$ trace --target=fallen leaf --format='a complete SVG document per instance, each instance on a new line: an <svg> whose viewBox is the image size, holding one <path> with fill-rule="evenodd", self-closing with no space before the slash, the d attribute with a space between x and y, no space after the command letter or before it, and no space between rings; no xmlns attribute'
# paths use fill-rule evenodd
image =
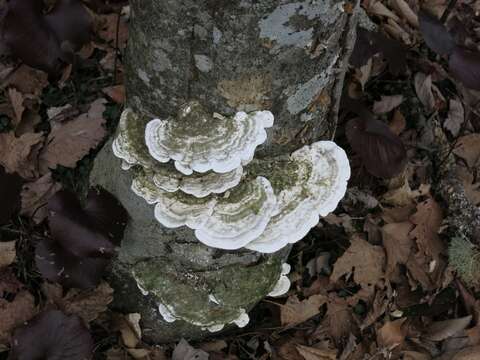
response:
<svg viewBox="0 0 480 360"><path fill-rule="evenodd" d="M453 135L451 136L457 137L464 122L464 109L462 103L457 99L450 99L449 104L449 110L448 115L443 125L445 129L447 129Z"/></svg>
<svg viewBox="0 0 480 360"><path fill-rule="evenodd" d="M70 289L66 295L58 303L67 314L73 314L78 316L83 319L86 324L96 319L107 310L108 306L113 300L113 289L105 282L103 282L93 290L84 291L76 289Z"/></svg>
<svg viewBox="0 0 480 360"><path fill-rule="evenodd" d="M328 300L327 311L325 315L325 321L328 325L328 334L334 341L338 348L343 348L350 334L355 333L358 328L352 314L352 309L346 299L341 298L335 294L330 296Z"/></svg>
<svg viewBox="0 0 480 360"><path fill-rule="evenodd" d="M322 305L326 303L327 297L318 293L317 295L313 295L306 299L300 301L296 295L289 296L285 304L280 307L280 313L281 321L282 325L293 325L301 323L305 321L318 314L320 310L319 309Z"/></svg>
<svg viewBox="0 0 480 360"><path fill-rule="evenodd" d="M393 223L387 224L382 227L382 235L383 243L387 256L387 262L386 273L387 277L395 271L397 264L405 264L410 256L412 247L414 246L414 242L409 235L410 231L415 227L411 222L403 222L401 223Z"/></svg>
<svg viewBox="0 0 480 360"><path fill-rule="evenodd" d="M67 167L75 167L77 162L85 156L91 149L95 147L104 139L106 132L104 127L105 121L103 117L103 113L105 109L105 99L98 99L92 103L88 112L71 121L54 124L50 133L47 139L47 144L42 150L40 154L40 169L43 175L50 169L54 169L59 165Z"/></svg>
<svg viewBox="0 0 480 360"><path fill-rule="evenodd" d="M439 204L434 199L430 198L417 205L417 212L411 216L410 220L416 227L410 232L410 236L416 241L419 251L425 254L435 261L440 261L440 255L445 253L446 249L438 234L443 220L443 212Z"/></svg>
<svg viewBox="0 0 480 360"><path fill-rule="evenodd" d="M475 346L471 347L468 347L459 351L453 356L452 360L475 360L480 359L480 346Z"/></svg>
<svg viewBox="0 0 480 360"><path fill-rule="evenodd" d="M465 329L470 323L472 319L471 315L464 317L460 318L434 322L431 324L423 335L427 339L434 341L442 341L457 334L461 331Z"/></svg>
<svg viewBox="0 0 480 360"><path fill-rule="evenodd" d="M392 321L388 321L378 330L377 335L377 342L379 346L386 348L391 350L397 346L401 345L405 339L407 332L403 325L407 318L403 318Z"/></svg>
<svg viewBox="0 0 480 360"><path fill-rule="evenodd" d="M43 359L45 358L52 359L86 360L92 358L94 343L87 329L78 316L68 316L57 310L49 310L38 315L20 328L17 328L13 336L11 356L12 360L31 359Z"/></svg>
<svg viewBox="0 0 480 360"><path fill-rule="evenodd" d="M126 46L128 38L128 25L124 17L117 18L120 15L114 14L107 14L105 15L100 15L96 17L96 25L95 25L97 34L106 42L110 44L114 48L118 41L118 47L123 50ZM118 23L118 29L116 28Z"/></svg>
<svg viewBox="0 0 480 360"><path fill-rule="evenodd" d="M123 85L117 85L108 87L102 89L102 92L112 99L115 102L119 104L124 104L125 102L125 86Z"/></svg>
<svg viewBox="0 0 480 360"><path fill-rule="evenodd" d="M401 139L391 131L389 127L384 123L375 119L366 112L363 116L349 120L346 126L346 135L348 140L354 151L360 155L363 164L369 173L377 177L386 178L390 178L399 174L405 167L407 160L405 148Z"/></svg>
<svg viewBox="0 0 480 360"><path fill-rule="evenodd" d="M14 262L16 255L16 251L15 244L16 246L16 241L10 241L8 242L0 242L0 269L4 267L8 266Z"/></svg>
<svg viewBox="0 0 480 360"><path fill-rule="evenodd" d="M401 95L384 96L382 95L380 101L375 101L373 105L373 112L376 114L384 114L389 112L398 107L403 101L403 95L399 94Z"/></svg>
<svg viewBox="0 0 480 360"><path fill-rule="evenodd" d="M471 203L478 206L480 203L480 182L476 182L473 175L465 166L461 166L457 165L456 170L456 175L462 182L466 196Z"/></svg>
<svg viewBox="0 0 480 360"><path fill-rule="evenodd" d="M176 346L173 352L172 356L172 360L209 360L209 354L202 350L196 349L189 345L189 343L183 338Z"/></svg>
<svg viewBox="0 0 480 360"><path fill-rule="evenodd" d="M432 89L432 80L430 75L426 75L420 72L415 74L414 82L416 93L419 99L425 108L430 112L434 110L436 105L436 101Z"/></svg>
<svg viewBox="0 0 480 360"><path fill-rule="evenodd" d="M5 81L5 86L12 86L16 89L23 94L31 94L35 97L39 97L42 93L43 89L49 85L48 79L48 75L44 72L39 70L34 69L26 65L22 65L12 73Z"/></svg>
<svg viewBox="0 0 480 360"><path fill-rule="evenodd" d="M139 344L141 337L129 323L129 322L125 316L121 314L114 317L114 326L115 330L120 331L122 341L124 345L128 348L135 348Z"/></svg>
<svg viewBox="0 0 480 360"><path fill-rule="evenodd" d="M451 73L469 89L480 90L480 52L471 50L460 46L455 46L452 54L449 59L449 68Z"/></svg>
<svg viewBox="0 0 480 360"><path fill-rule="evenodd" d="M472 168L476 165L480 156L480 134L475 133L473 134L466 135L459 138L453 151L454 154L466 161L468 167Z"/></svg>
<svg viewBox="0 0 480 360"><path fill-rule="evenodd" d="M404 18L405 18L412 27L417 28L419 27L419 20L416 13L412 10L408 3L404 0L393 0L391 4L391 5L396 11L398 13Z"/></svg>
<svg viewBox="0 0 480 360"><path fill-rule="evenodd" d="M7 172L11 173L15 172L25 179L35 179L38 174L38 165L37 160L39 148L43 141L43 134L39 133L31 133L25 134L17 138L10 132L8 133L0 133L0 152L2 156L0 159L0 164L4 166Z"/></svg>
<svg viewBox="0 0 480 360"><path fill-rule="evenodd" d="M22 199L21 214L32 218L34 222L38 224L42 222L48 215L47 204L50 198L62 188L61 184L53 180L51 172L49 172L35 181L25 184L22 191L21 196Z"/></svg>
<svg viewBox="0 0 480 360"><path fill-rule="evenodd" d="M455 40L446 27L441 21L432 15L423 10L419 11L419 25L420 31L428 47L437 53L441 55L450 55L452 52L455 45Z"/></svg>
<svg viewBox="0 0 480 360"><path fill-rule="evenodd" d="M15 328L31 318L35 313L35 301L32 295L28 291L24 290L16 294L12 301L8 301L0 297L0 343L5 342L9 337L11 331Z"/></svg>
<svg viewBox="0 0 480 360"><path fill-rule="evenodd" d="M402 113L399 109L396 109L390 121L389 126L390 129L394 134L399 135L405 130L406 126L406 120Z"/></svg>
<svg viewBox="0 0 480 360"><path fill-rule="evenodd" d="M23 113L25 110L25 108L23 104L23 95L14 88L9 88L8 93L15 115L15 118L13 124L15 128L22 120Z"/></svg>
<svg viewBox="0 0 480 360"><path fill-rule="evenodd" d="M301 345L297 345L296 348L300 355L306 360L333 360L337 359L337 351L335 350L318 349L313 347L309 347Z"/></svg>
<svg viewBox="0 0 480 360"><path fill-rule="evenodd" d="M348 275L353 272L353 278L356 283L365 288L368 288L378 283L384 276L385 253L382 247L373 245L364 240L359 235L355 235L351 238L351 242L350 246L340 258L338 258L334 265L333 271L330 277L332 282L336 282L344 275Z"/></svg>

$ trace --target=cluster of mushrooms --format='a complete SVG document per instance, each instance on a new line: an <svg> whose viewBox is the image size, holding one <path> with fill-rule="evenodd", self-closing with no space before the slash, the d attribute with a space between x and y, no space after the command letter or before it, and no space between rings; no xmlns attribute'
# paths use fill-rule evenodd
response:
<svg viewBox="0 0 480 360"><path fill-rule="evenodd" d="M345 152L332 141L320 141L303 147L289 155L258 159L254 158L256 148L267 140L266 128L273 127L274 117L270 111L239 112L230 117L207 112L199 102L191 101L181 106L177 116L165 120L157 119L144 119L129 109L125 109L121 117L117 135L112 145L114 154L122 160L122 169L134 171L132 191L154 206L154 217L164 226L170 228L186 226L194 230L196 238L205 245L219 249L232 250L243 248L264 253L276 252L287 245L301 240L319 220L319 216L325 216L335 209L345 193L350 173L349 163ZM288 264L284 264L279 280L269 295L278 296L288 291L290 284L287 275L290 270ZM159 311L167 321L177 320L173 310L162 304ZM248 315L240 314L237 325L241 326L248 322ZM209 330L218 331L221 327L215 326Z"/></svg>

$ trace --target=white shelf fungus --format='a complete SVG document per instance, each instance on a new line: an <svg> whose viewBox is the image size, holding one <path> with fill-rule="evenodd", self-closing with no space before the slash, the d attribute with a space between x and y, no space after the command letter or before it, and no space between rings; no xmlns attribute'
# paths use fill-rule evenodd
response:
<svg viewBox="0 0 480 360"><path fill-rule="evenodd" d="M265 230L257 239L246 245L248 249L266 253L275 252L290 243L294 243L302 239L319 220L319 216L325 216L334 210L345 194L350 173L349 161L344 151L333 142L329 141L320 141L309 146L305 146L293 153L290 159L290 165L274 169L272 177L288 178L292 183L286 185L277 195L279 213L271 219ZM288 170L289 166L294 169Z"/></svg>
<svg viewBox="0 0 480 360"><path fill-rule="evenodd" d="M154 210L155 218L164 226L173 228L185 225L195 230L195 235L200 241L208 246L225 249L238 249L255 239L263 233L269 221L277 212L277 201L270 183L265 177L259 177L249 181L245 181L224 195L210 196L199 198L180 192L167 192L158 188L145 173L139 172L132 184L132 190L151 204L156 204Z"/></svg>
<svg viewBox="0 0 480 360"><path fill-rule="evenodd" d="M290 288L291 283L287 275L289 274L291 270L291 266L289 264L285 263L283 264L282 265L282 269L279 280L278 280L276 284L272 290L267 296L273 297L277 297L286 294Z"/></svg>
<svg viewBox="0 0 480 360"><path fill-rule="evenodd" d="M207 113L198 101L192 101L182 106L177 117L166 120L155 119L148 122L140 118L129 109L124 111L120 120L118 135L113 143L114 154L122 160L122 167L136 172L131 189L150 204L155 204L154 216L163 225L170 228L186 226L194 230L197 238L207 246L230 250L244 248L265 253L275 252L287 245L301 240L319 222L319 216L324 216L333 211L345 193L350 173L349 163L345 152L332 141L319 141L295 151L292 156L257 160L243 168L253 157L256 147L266 140L265 128L273 126L273 116L268 110L249 113L239 112L233 118Z"/></svg>
<svg viewBox="0 0 480 360"><path fill-rule="evenodd" d="M185 175L191 175L194 171L203 173L212 170L218 173L226 173L246 164L252 160L256 147L264 142L267 136L265 129L273 125L273 114L268 111L258 111L250 113L239 112L233 117L225 117L218 114L208 114L197 101L192 101L182 106L178 114L177 118L165 120L155 119L148 123L145 130L145 142L152 157L163 164L173 159L176 169Z"/></svg>

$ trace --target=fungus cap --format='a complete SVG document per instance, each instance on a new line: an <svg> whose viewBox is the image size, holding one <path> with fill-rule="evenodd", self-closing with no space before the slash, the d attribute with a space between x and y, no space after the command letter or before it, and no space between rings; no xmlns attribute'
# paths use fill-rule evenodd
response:
<svg viewBox="0 0 480 360"><path fill-rule="evenodd" d="M279 212L271 220L261 235L256 239L245 246L248 249L266 253L277 251L289 243L294 243L302 239L319 221L319 216L325 216L336 208L339 202L345 194L350 173L349 161L344 151L333 142L329 141L319 141L309 146L305 146L292 154L289 162L297 167L293 177L294 184L289 184L277 194ZM277 176L286 176L278 166L273 172L277 172Z"/></svg>
<svg viewBox="0 0 480 360"><path fill-rule="evenodd" d="M212 247L231 250L241 248L261 235L271 218L278 212L277 201L270 183L266 178L260 177L245 181L223 195L212 195L200 198L180 192L167 192L156 187L152 180L141 170L132 182L132 190L151 204L155 204L154 217L163 225L170 228L175 228L184 225L195 230L196 237L204 244Z"/></svg>
<svg viewBox="0 0 480 360"><path fill-rule="evenodd" d="M283 265L282 263L282 268L281 273L279 279L272 290L271 291L267 296L273 297L277 297L286 294L290 288L291 283L287 275L289 274L291 270L291 266L289 264L285 263Z"/></svg>
<svg viewBox="0 0 480 360"><path fill-rule="evenodd" d="M252 160L256 147L264 142L267 137L265 129L273 125L273 114L268 111L258 111L250 113L238 112L234 117L227 117L217 114L210 114L196 101L192 101L182 106L176 118L167 120L153 119L147 125L145 131L145 142L148 148L150 155L158 161L164 163L173 160L178 171L190 176L194 171L203 173L212 170L218 173L227 173Z"/></svg>

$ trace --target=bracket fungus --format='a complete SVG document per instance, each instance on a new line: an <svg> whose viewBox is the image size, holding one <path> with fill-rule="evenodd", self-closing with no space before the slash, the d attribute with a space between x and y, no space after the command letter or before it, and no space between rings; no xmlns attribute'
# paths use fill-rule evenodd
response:
<svg viewBox="0 0 480 360"><path fill-rule="evenodd" d="M287 163L274 164L269 171L277 195L279 210L278 214L271 219L264 232L256 239L244 247L248 249L266 253L275 252L290 243L294 243L302 239L319 221L319 216L325 216L334 210L346 192L347 182L350 177L350 168L348 159L345 152L332 141L319 141L309 146L305 146L293 153ZM279 181L274 179L284 179Z"/></svg>
<svg viewBox="0 0 480 360"><path fill-rule="evenodd" d="M300 240L318 223L320 217L334 210L345 193L350 173L349 161L344 151L332 141L321 141L305 146L288 156L253 160L256 147L267 139L266 128L273 126L273 115L270 111L240 112L231 117L208 113L198 101L191 101L181 106L176 118L146 120L139 117L131 109L126 109L122 115L117 136L113 144L113 150L116 156L122 159L124 169L134 167L135 174L131 190L150 204L155 204L154 216L163 226L171 228L186 226L194 230L198 240L208 246L229 250L244 248L265 253L271 253Z"/></svg>
<svg viewBox="0 0 480 360"><path fill-rule="evenodd" d="M174 160L176 169L186 175L191 175L194 171L202 173L212 170L218 173L230 172L241 165L245 165L253 159L255 148L266 140L267 136L265 129L273 125L273 114L269 111L256 111L251 113L239 112L233 117L226 117L216 113L210 115L197 101L191 101L181 107L176 118L167 120L153 119L147 124L145 132L145 142L152 157L162 163Z"/></svg>
<svg viewBox="0 0 480 360"><path fill-rule="evenodd" d="M290 280L287 275L289 274L291 270L291 266L289 264L285 263L283 265L282 263L282 268L279 280L277 282L272 290L268 294L268 296L273 297L278 297L287 293L290 288L291 283Z"/></svg>

